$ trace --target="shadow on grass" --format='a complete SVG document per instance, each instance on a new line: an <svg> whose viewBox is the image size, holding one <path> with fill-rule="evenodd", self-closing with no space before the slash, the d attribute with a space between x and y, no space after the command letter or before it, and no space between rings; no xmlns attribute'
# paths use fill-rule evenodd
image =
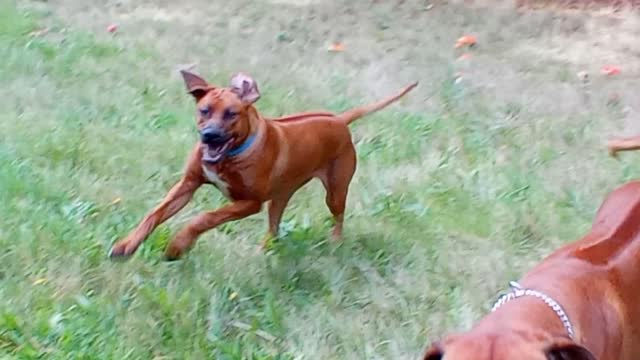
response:
<svg viewBox="0 0 640 360"><path fill-rule="evenodd" d="M397 250L395 245L383 234L377 233L367 233L346 235L340 242L334 242L329 235L331 227L325 226L314 226L305 228L297 227L291 230L273 242L265 258L267 277L273 286L293 295L293 300L298 299L308 301L312 298L330 296L337 282L345 280L352 284L365 284L368 280L368 276L363 273L373 271L378 276L384 277L393 266L394 260L392 255Z"/></svg>

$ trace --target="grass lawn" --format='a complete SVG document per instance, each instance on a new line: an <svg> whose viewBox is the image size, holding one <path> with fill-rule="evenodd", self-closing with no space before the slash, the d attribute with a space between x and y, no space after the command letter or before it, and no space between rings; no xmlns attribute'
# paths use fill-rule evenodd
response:
<svg viewBox="0 0 640 360"><path fill-rule="evenodd" d="M180 2L63 0L54 2L0 0L0 247L0 359L417 359L428 342L447 332L466 329L489 310L498 293L551 250L584 234L605 193L640 173L636 154L624 154L619 161L608 158L603 144L608 135L638 132L640 54L635 49L640 22L630 15L541 10L522 13L496 2L474 6L454 2L299 0L184 0ZM106 254L112 243L127 234L180 176L184 161L196 137L192 103L176 70L180 64L197 64L196 71L224 86L234 71L245 70L256 78L263 94L257 109L270 116L322 108L337 111L392 93L412 80L421 84L402 101L351 126L360 160L348 201L344 241L338 245L329 242L331 225L321 184L313 182L296 194L285 213L281 239L268 254L254 251L267 228L265 213L204 233L194 250L182 261L167 264L159 259L168 240L193 214L225 203L214 187L204 187L189 206L153 234L129 262L110 262ZM457 37L473 32L479 43L465 60L453 46ZM622 74L606 78L599 70L609 62L621 66ZM344 42L344 53L326 52L332 41ZM120 26L114 35L104 30L112 21ZM576 74L582 70L591 74L587 84Z"/></svg>

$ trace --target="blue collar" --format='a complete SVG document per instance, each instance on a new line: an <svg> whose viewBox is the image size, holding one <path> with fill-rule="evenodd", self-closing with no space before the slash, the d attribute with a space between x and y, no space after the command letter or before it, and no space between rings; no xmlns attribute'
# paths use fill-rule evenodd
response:
<svg viewBox="0 0 640 360"><path fill-rule="evenodd" d="M240 154L249 148L254 142L256 138L256 134L253 134L248 137L242 144L234 148L229 150L227 153L228 156L236 156Z"/></svg>

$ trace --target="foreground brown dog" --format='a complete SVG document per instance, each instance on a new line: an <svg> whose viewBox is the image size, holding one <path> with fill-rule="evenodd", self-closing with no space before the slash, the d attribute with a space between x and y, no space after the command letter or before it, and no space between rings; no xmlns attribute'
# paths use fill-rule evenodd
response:
<svg viewBox="0 0 640 360"><path fill-rule="evenodd" d="M524 290L515 291L500 300L492 312L483 319L469 332L447 337L444 341L434 343L425 353L423 360L510 360L514 359L529 360L557 359L574 360L596 359L603 360L631 360L640 358L640 307L637 302L640 295L640 181L634 181L621 186L609 195L599 209L590 232L581 239L556 251L526 275L520 283Z"/></svg>
<svg viewBox="0 0 640 360"><path fill-rule="evenodd" d="M348 126L354 120L383 108L396 101L418 84L411 84L397 94L369 105L358 107L337 115L326 112L301 113L277 119L264 119L252 105L261 97L256 82L246 74L237 74L232 77L230 87L224 88L211 85L196 75L186 71L181 71L188 91L195 99L197 106L197 125L201 138L189 156L183 178L174 186L159 205L144 217L141 223L124 239L116 243L111 250L110 257L131 256L155 228L175 214L187 204L196 190L204 183L214 184L232 203L217 210L199 214L180 231L166 249L165 256L168 260L176 259L193 246L198 236L204 232L226 222L243 218L259 212L264 202L269 201L269 227L267 236L262 244L264 248L269 238L275 236L284 210L294 192L313 178L320 179L326 190L326 202L335 220L334 239L341 235L348 188L356 167L356 156Z"/></svg>

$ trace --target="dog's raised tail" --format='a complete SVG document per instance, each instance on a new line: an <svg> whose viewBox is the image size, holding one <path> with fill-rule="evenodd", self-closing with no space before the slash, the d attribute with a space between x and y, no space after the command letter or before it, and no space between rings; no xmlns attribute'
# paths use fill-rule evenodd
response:
<svg viewBox="0 0 640 360"><path fill-rule="evenodd" d="M336 116L338 119L348 125L353 122L353 121L366 115L375 112L384 108L398 100L418 85L418 82L414 82L401 90L401 91L394 95L389 96L376 102L369 104L360 106L346 111Z"/></svg>

